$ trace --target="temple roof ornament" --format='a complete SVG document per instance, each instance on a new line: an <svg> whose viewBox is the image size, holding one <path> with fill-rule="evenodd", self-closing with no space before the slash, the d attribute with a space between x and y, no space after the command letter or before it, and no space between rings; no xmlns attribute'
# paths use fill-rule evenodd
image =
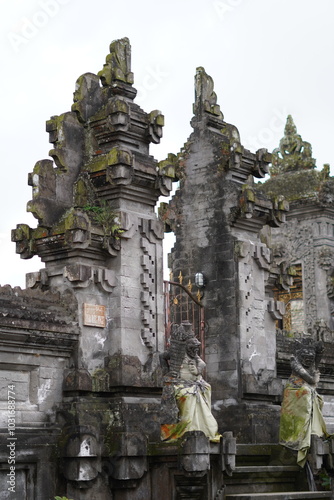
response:
<svg viewBox="0 0 334 500"><path fill-rule="evenodd" d="M195 115L202 116L202 113L205 112L211 114L215 116L220 120L224 120L224 116L220 109L220 107L217 103L217 96L214 90L214 83L212 77L208 75L203 67L199 67L196 69L195 82L195 102L193 106L193 111Z"/></svg>
<svg viewBox="0 0 334 500"><path fill-rule="evenodd" d="M190 122L194 130L182 149L177 155L169 154L167 159L159 163L160 168L164 168L167 173L169 168L175 171L175 180L179 180L181 185L187 182L187 177L202 175L196 169L203 161L208 175L216 175L217 186L226 181L231 182L239 193L239 198L231 209L228 218L230 224L236 227L258 232L266 224L276 227L285 221L285 213L288 209L288 203L278 196L274 196L270 199L256 192L253 187L253 177L264 178L269 172L269 166L272 156L264 147L253 153L242 145L240 135L237 127L224 121L224 116L217 101L217 95L214 89L214 82L211 76L207 74L203 67L197 67L195 77L195 101L193 105L194 116ZM169 203L160 203L159 216L164 223L166 232L175 231L183 224L181 202L178 198L178 190L175 195ZM207 147L214 151L209 165L208 159L203 157ZM190 164L189 159L192 154L196 159Z"/></svg>
<svg viewBox="0 0 334 500"><path fill-rule="evenodd" d="M312 148L310 143L302 140L301 136L297 132L297 130L291 115L288 115L283 138L281 139L279 148L274 149L272 161L271 175L276 175L283 172L300 170L303 169L315 169L315 159L312 158Z"/></svg>
<svg viewBox="0 0 334 500"><path fill-rule="evenodd" d="M112 85L115 80L122 81L126 83L133 84L134 80L133 74L131 71L131 48L128 37L115 41L110 44L110 54L107 55L103 70L101 70L98 74L101 80L103 86Z"/></svg>
<svg viewBox="0 0 334 500"><path fill-rule="evenodd" d="M127 197L154 206L160 195L167 196L171 189L174 172L173 164L159 166L157 161L149 154L149 143L159 144L165 119L158 109L147 113L133 102L137 92L133 85L133 74L131 70L131 48L128 37L112 42L103 68L98 74L86 73L77 78L71 110L57 116L53 116L45 123L52 148L49 153L51 159L38 160L27 180L32 189L33 195L26 208L38 219L38 226L35 230L22 223L12 232L12 240L16 242L17 252L25 259L37 254L44 260L57 259L61 252L64 256L73 251L90 255L100 253L100 261L107 255L116 256L120 246L120 238L130 237L129 229L131 225L127 213L118 210L116 199Z"/></svg>
<svg viewBox="0 0 334 500"><path fill-rule="evenodd" d="M332 193L334 180L330 175L330 168L328 164L324 165L321 171L316 169L316 161L312 156L312 148L310 143L303 140L298 133L291 115L288 115L283 138L280 141L279 147L273 150L272 155L272 165L270 168L270 179L266 180L263 184L259 183L257 186L259 191L270 197L283 196L289 202L296 202L302 200L315 201L322 206L332 206L334 201Z"/></svg>

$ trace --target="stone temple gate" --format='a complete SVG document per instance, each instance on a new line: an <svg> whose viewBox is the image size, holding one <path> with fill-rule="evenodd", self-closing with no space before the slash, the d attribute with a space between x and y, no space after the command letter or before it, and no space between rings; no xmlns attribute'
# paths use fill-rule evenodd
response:
<svg viewBox="0 0 334 500"><path fill-rule="evenodd" d="M281 146L271 155L265 148L252 153L243 147L237 128L225 121L214 91L212 78L200 67L196 70L193 132L179 153L158 162L149 154L149 143L159 144L165 119L160 111L144 112L136 103L129 42L126 38L112 42L104 66L98 74L86 73L77 79L71 110L51 118L45 123L51 145L50 158L37 161L28 179L33 191L27 208L38 220L36 229L20 223L11 233L17 251L24 260L38 254L46 267L27 275L26 288L0 287L0 434L0 499L49 500L57 495L76 500L202 499L215 500L234 497L236 485L253 483L238 479L234 455L270 457L278 442L279 416L283 385L289 374L289 360L294 339L306 335L324 342L326 349L321 367L322 377L319 389L325 397L324 415L331 426L334 386L333 358L334 190L328 167L316 172L310 145L299 137L290 117ZM212 387L212 413L218 423L221 442L211 442L200 430L188 433L180 440L165 443L160 436L163 375L160 360L166 348L162 250L164 231L175 231L176 242L168 260L176 283L189 291L169 296L169 307L178 303L188 312L197 303L200 313L196 335L202 342L206 367L205 378ZM174 181L180 182L170 203L161 203L157 217L155 207L162 196L169 196ZM204 282L195 284L194 276L200 272ZM194 311L185 320L192 323Z"/></svg>

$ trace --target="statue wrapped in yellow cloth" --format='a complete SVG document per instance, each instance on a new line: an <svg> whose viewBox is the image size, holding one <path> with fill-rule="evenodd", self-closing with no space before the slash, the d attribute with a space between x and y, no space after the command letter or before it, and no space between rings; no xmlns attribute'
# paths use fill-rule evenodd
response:
<svg viewBox="0 0 334 500"><path fill-rule="evenodd" d="M206 365L199 355L199 349L200 343L195 336L189 324L182 324L181 326L175 325L172 332L171 343L169 350L161 355L161 363L165 373L162 400L162 414L161 439L165 441L171 441L179 439L185 432L198 430L203 432L211 441L220 442L220 436L217 423L211 412L211 386L204 379L202 374Z"/></svg>
<svg viewBox="0 0 334 500"><path fill-rule="evenodd" d="M302 341L296 343L295 355L291 359L291 365L292 373L285 386L281 410L280 427L280 444L298 452L297 457L297 463L303 467L306 462L308 453L311 443L311 435L316 435L320 437L329 437L322 414L323 400L321 396L317 393L316 388L320 375L318 368L323 351L323 346L322 342L315 342L311 339L302 339Z"/></svg>

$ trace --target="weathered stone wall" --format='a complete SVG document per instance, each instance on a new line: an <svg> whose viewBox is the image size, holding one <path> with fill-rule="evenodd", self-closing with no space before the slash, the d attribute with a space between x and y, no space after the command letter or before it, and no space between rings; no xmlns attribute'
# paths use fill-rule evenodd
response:
<svg viewBox="0 0 334 500"><path fill-rule="evenodd" d="M77 304L74 296L70 293L61 294L55 291L23 290L6 286L0 288L0 426L1 430L0 467L1 498L15 498L14 490L8 491L10 467L15 467L15 492L18 498L43 500L47 497L52 496L55 490L60 429L56 421L56 406L61 404L63 397L63 384L64 370L68 369L74 362L73 354L78 343L79 332L77 320Z"/></svg>

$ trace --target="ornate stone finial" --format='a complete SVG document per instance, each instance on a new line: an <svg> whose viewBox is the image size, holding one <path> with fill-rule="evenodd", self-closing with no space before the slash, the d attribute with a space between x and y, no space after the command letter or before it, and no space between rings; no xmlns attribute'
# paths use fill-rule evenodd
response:
<svg viewBox="0 0 334 500"><path fill-rule="evenodd" d="M297 129L295 125L291 115L288 115L287 120L285 127L285 135L296 135L297 133ZM298 136L300 139L301 141L301 138L298 134Z"/></svg>
<svg viewBox="0 0 334 500"><path fill-rule="evenodd" d="M225 118L220 110L220 106L217 104L217 96L214 90L214 84L213 80L205 71L203 67L198 67L196 71L195 80L195 102L193 108L194 114L200 118L202 118L205 112L215 116L222 121Z"/></svg>
<svg viewBox="0 0 334 500"><path fill-rule="evenodd" d="M112 84L115 79L126 83L133 84L134 80L131 70L131 48L129 39L125 37L125 38L113 41L110 45L110 54L107 55L104 67L98 74L104 87Z"/></svg>
<svg viewBox="0 0 334 500"><path fill-rule="evenodd" d="M288 115L283 138L281 139L279 147L274 150L273 154L271 174L276 175L284 172L300 170L307 170L315 168L315 161L312 157L312 149L310 143L302 140L301 136L297 134L297 130L291 115Z"/></svg>
<svg viewBox="0 0 334 500"><path fill-rule="evenodd" d="M75 91L73 94L73 103L70 111L75 111L80 122L84 123L95 114L104 103L104 96L100 84L100 80L98 76L92 73L85 73L78 78L76 82Z"/></svg>

